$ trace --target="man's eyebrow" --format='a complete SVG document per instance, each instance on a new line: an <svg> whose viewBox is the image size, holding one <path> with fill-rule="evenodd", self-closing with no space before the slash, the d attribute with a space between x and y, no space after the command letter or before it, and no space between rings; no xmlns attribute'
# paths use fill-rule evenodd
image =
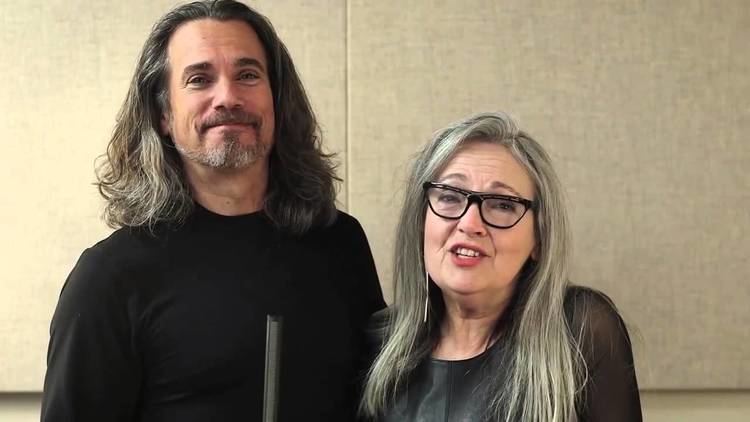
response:
<svg viewBox="0 0 750 422"><path fill-rule="evenodd" d="M259 68L264 74L266 71L265 67L262 62L254 58L248 57L243 57L235 60L235 66L240 67L251 66Z"/></svg>
<svg viewBox="0 0 750 422"><path fill-rule="evenodd" d="M182 79L183 81L192 73L199 71L204 71L209 70L213 68L212 64L208 62L200 62L198 63L190 64L184 68L182 75ZM267 72L262 62L254 58L248 57L243 57L235 60L235 67L243 67L250 66L259 68L263 73Z"/></svg>
<svg viewBox="0 0 750 422"><path fill-rule="evenodd" d="M181 80L185 80L188 76L188 75L197 71L204 71L212 68L211 64L207 62L201 62L186 66L183 71Z"/></svg>

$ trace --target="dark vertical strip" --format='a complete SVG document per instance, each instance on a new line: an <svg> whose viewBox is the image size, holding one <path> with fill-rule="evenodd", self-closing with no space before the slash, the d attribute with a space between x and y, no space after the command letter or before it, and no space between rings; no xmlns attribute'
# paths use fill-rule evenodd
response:
<svg viewBox="0 0 750 422"><path fill-rule="evenodd" d="M279 405L279 394L280 380L279 380L281 360L282 316L268 315L267 317L265 371L264 399L263 416L263 422L276 422Z"/></svg>

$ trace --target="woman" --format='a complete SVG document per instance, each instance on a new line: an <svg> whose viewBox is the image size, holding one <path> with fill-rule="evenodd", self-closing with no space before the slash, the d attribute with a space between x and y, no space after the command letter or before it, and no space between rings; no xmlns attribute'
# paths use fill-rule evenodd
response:
<svg viewBox="0 0 750 422"><path fill-rule="evenodd" d="M543 148L506 115L485 113L462 120L438 132L417 158L410 176L397 233L394 275L394 304L388 311L375 317L380 349L368 374L361 407L363 415L378 421L641 421L642 416L628 332L611 301L601 293L569 284L570 241L561 185Z"/></svg>

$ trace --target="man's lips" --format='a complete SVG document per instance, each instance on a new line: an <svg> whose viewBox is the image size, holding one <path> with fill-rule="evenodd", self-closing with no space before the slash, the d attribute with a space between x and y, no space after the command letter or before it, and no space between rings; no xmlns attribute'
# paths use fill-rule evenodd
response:
<svg viewBox="0 0 750 422"><path fill-rule="evenodd" d="M236 122L226 122L218 124L212 124L204 127L200 133L206 136L209 132L213 132L215 134L219 134L223 132L231 131L240 132L247 132L251 131L254 133L259 134L260 130L260 126L256 123Z"/></svg>
<svg viewBox="0 0 750 422"><path fill-rule="evenodd" d="M206 128L205 131L211 130L212 129L233 128L244 129L248 129L255 128L255 125L251 124L243 123L225 123L223 124L213 125Z"/></svg>

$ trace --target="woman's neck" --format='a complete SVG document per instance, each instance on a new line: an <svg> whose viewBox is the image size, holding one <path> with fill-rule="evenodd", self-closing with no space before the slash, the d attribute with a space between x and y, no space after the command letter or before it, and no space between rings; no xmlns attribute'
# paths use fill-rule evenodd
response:
<svg viewBox="0 0 750 422"><path fill-rule="evenodd" d="M456 300L452 300L444 295L445 309L445 315L441 324L440 340L431 355L435 358L449 360L460 360L474 357L482 353L497 340L496 331L497 324L507 307L510 299L505 299L497 303L479 305L466 303Z"/></svg>

